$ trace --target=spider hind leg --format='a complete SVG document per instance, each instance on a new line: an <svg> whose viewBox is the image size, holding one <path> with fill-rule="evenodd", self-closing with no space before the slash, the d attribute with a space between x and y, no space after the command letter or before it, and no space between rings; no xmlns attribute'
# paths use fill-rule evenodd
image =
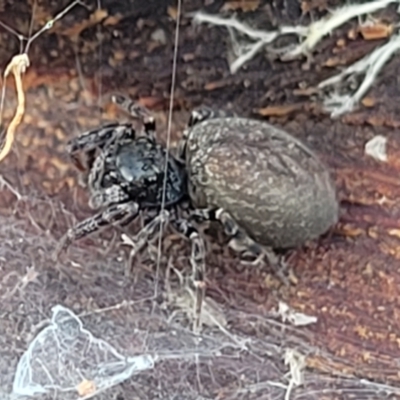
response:
<svg viewBox="0 0 400 400"><path fill-rule="evenodd" d="M194 211L192 215L196 219L204 220L219 221L222 225L226 235L229 237L229 241L228 245L243 258L251 257L253 261L244 263L253 265L257 265L261 263L266 259L269 265L274 271L277 277L287 286L289 285L289 281L285 274L286 265L282 257L277 255L273 250L260 245L250 238L239 226L228 212L220 208L215 210L206 210L208 209Z"/></svg>
<svg viewBox="0 0 400 400"><path fill-rule="evenodd" d="M201 327L201 318L202 308L205 296L205 290L206 286L204 281L205 275L205 256L206 252L204 240L200 235L196 227L191 223L185 219L178 219L170 221L178 232L188 238L191 243L191 252L190 261L192 268L192 272L193 286L194 284L196 298L194 306L194 313L193 330L196 334Z"/></svg>

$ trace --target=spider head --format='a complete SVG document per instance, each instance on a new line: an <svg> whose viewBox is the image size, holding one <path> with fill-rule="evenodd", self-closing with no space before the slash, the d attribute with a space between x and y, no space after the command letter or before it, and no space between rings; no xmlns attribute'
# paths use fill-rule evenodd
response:
<svg viewBox="0 0 400 400"><path fill-rule="evenodd" d="M158 206L161 204L165 183L166 197L166 203L174 203L180 200L185 193L185 177L183 167L179 165L173 157L167 157L166 149L162 146L156 143L150 138L142 136L129 143L119 147L114 157L114 166L120 181L118 184L143 206Z"/></svg>
<svg viewBox="0 0 400 400"><path fill-rule="evenodd" d="M139 186L145 185L151 183L156 182L159 175L163 173L162 164L164 158L159 149L148 137L140 137L133 141L120 146L115 156L115 165L122 178L127 182Z"/></svg>

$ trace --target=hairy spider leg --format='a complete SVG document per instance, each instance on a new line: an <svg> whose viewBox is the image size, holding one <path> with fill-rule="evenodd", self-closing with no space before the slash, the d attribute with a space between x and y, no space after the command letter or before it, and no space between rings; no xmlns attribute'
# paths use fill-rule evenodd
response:
<svg viewBox="0 0 400 400"><path fill-rule="evenodd" d="M247 256L255 257L255 260L250 263L253 265L257 265L266 257L268 263L273 269L277 276L285 285L289 285L288 279L284 274L284 270L286 266L282 258L277 255L272 249L259 245L246 234L239 226L230 214L220 207L219 209L198 209L191 212L191 216L197 220L204 221L217 221L221 223L225 233L229 238L229 242L228 244L235 252L239 253L242 257Z"/></svg>
<svg viewBox="0 0 400 400"><path fill-rule="evenodd" d="M196 227L190 222L185 219L176 219L171 221L171 223L176 230L181 234L187 237L191 243L191 254L190 261L192 268L192 275L193 283L196 293L196 301L194 305L194 317L193 328L194 332L198 332L201 324L201 317L202 307L205 296L205 255L206 253L204 240L200 235Z"/></svg>
<svg viewBox="0 0 400 400"><path fill-rule="evenodd" d="M105 188L102 186L105 173L105 166L107 159L113 152L112 145L110 145L107 152L102 150L95 160L92 167L89 172L88 179L88 184L91 194L89 202L89 206L93 209L98 209L102 207L106 207L112 204L122 203L127 202L130 198L129 194L123 190L123 184L113 184L110 186ZM113 179L113 172L109 172L108 177Z"/></svg>
<svg viewBox="0 0 400 400"><path fill-rule="evenodd" d="M262 251L260 246L245 234L228 212L227 212L221 208L217 209L196 209L191 212L191 218L193 218L199 222L208 221L216 221L222 224L225 234L230 238L229 246L237 252L241 253L244 252L249 252L254 255L259 255Z"/></svg>
<svg viewBox="0 0 400 400"><path fill-rule="evenodd" d="M131 238L134 245L131 251L130 256L131 261L143 248L148 242L155 238L156 234L160 233L160 225L168 223L170 219L170 215L168 211L164 209L155 217L146 224L135 236ZM126 271L128 276L130 271ZM131 268L130 264L128 268Z"/></svg>
<svg viewBox="0 0 400 400"><path fill-rule="evenodd" d="M201 312L205 294L205 285L204 281L205 269L205 246L203 238L199 234L198 230L188 221L182 218L171 218L170 213L166 210L162 210L158 215L147 223L132 239L134 246L130 254L130 261L134 258L150 240L154 239L160 230L160 224L166 224L170 222L177 232L183 235L189 239L191 243L191 254L190 261L193 273L193 282L196 292L196 299L194 313L194 321L193 328L195 332L198 332L200 326Z"/></svg>
<svg viewBox="0 0 400 400"><path fill-rule="evenodd" d="M234 117L238 115L232 111L227 110L215 109L205 106L201 106L196 108L191 112L189 120L187 124L189 128L203 121L216 118L225 118Z"/></svg>
<svg viewBox="0 0 400 400"><path fill-rule="evenodd" d="M133 216L137 216L139 212L139 205L135 202L129 202L121 204L116 204L111 206L104 211L97 214L81 222L69 229L65 235L61 239L52 258L57 259L62 252L67 249L72 242L87 236L112 224L121 224L124 220Z"/></svg>
<svg viewBox="0 0 400 400"><path fill-rule="evenodd" d="M103 127L87 131L69 141L66 146L66 150L75 165L79 170L83 171L91 168L95 159L95 153L97 149L103 149L105 146L113 141L125 138L135 139L135 133L131 125L132 124L124 124L112 123L103 126ZM86 165L82 165L82 161L79 156L79 153L86 153Z"/></svg>
<svg viewBox="0 0 400 400"><path fill-rule="evenodd" d="M111 96L111 101L134 118L139 119L143 123L146 135L150 138L155 140L156 132L156 125L155 120L151 112L144 106L131 100L129 97L120 94L116 94Z"/></svg>
<svg viewBox="0 0 400 400"><path fill-rule="evenodd" d="M94 161L88 175L88 184L91 194L89 202L89 206L93 209L98 209L101 207L106 207L112 204L123 203L132 198L124 188L130 184L127 182L112 183L115 179L117 182L117 175L115 171L108 171L106 174L106 163L112 161L117 151L118 145L117 143L111 142L107 148L102 150ZM109 181L110 187L103 187L103 180L105 175Z"/></svg>
<svg viewBox="0 0 400 400"><path fill-rule="evenodd" d="M93 190L89 200L89 205L93 210L98 209L103 207L107 207L114 204L124 203L129 201L130 197L128 193L124 191L120 185L115 184L109 187L97 190Z"/></svg>
<svg viewBox="0 0 400 400"><path fill-rule="evenodd" d="M101 192L103 188L101 186L102 181L104 174L104 168L105 162L107 155L105 151L101 151L97 158L93 161L92 166L89 172L88 179L88 183L89 189L93 194L89 203L90 207L95 209L100 207L102 203L99 204L97 208L97 202L92 203L92 198L95 198L98 192Z"/></svg>

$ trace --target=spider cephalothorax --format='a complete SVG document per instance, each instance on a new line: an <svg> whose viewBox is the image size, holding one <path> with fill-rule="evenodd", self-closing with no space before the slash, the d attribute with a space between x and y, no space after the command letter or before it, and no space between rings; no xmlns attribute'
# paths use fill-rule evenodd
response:
<svg viewBox="0 0 400 400"><path fill-rule="evenodd" d="M88 177L88 186L90 194L90 204L94 209L111 204L134 200L140 208L149 207L160 207L163 200L165 206L176 204L185 196L187 187L184 166L180 163L160 144L155 139L155 126L154 119L148 115L147 110L129 101L121 96L113 96L113 101L130 112L133 116L142 118L144 122L144 132L138 132L129 124L109 124L97 129L89 131L70 141L67 146L67 151L78 166L83 166L79 154L83 153L86 157L86 166L89 170Z"/></svg>

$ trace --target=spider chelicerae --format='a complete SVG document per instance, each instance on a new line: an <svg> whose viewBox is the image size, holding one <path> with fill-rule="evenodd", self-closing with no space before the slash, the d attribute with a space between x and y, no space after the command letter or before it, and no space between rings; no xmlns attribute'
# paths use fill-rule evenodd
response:
<svg viewBox="0 0 400 400"><path fill-rule="evenodd" d="M73 139L67 145L67 151L77 168L87 172L87 185L89 192L89 206L95 210L100 210L97 214L86 219L69 229L60 241L54 255L56 259L74 241L82 238L110 225L126 225L138 217L141 211L149 211L157 214L134 237L135 253L141 250L151 238L159 232L161 224L169 223L181 234L187 237L191 242L191 255L190 260L193 271L193 279L196 290L195 318L194 325L196 330L200 323L201 307L204 296L205 247L204 242L198 231L189 219L180 217L179 209L185 208L190 213L187 189L187 177L184 164L175 157L162 145L155 140L156 128L155 120L147 109L121 95L113 95L112 101L135 118L140 119L144 128L136 131L130 123L123 124L113 123L88 131Z"/></svg>

